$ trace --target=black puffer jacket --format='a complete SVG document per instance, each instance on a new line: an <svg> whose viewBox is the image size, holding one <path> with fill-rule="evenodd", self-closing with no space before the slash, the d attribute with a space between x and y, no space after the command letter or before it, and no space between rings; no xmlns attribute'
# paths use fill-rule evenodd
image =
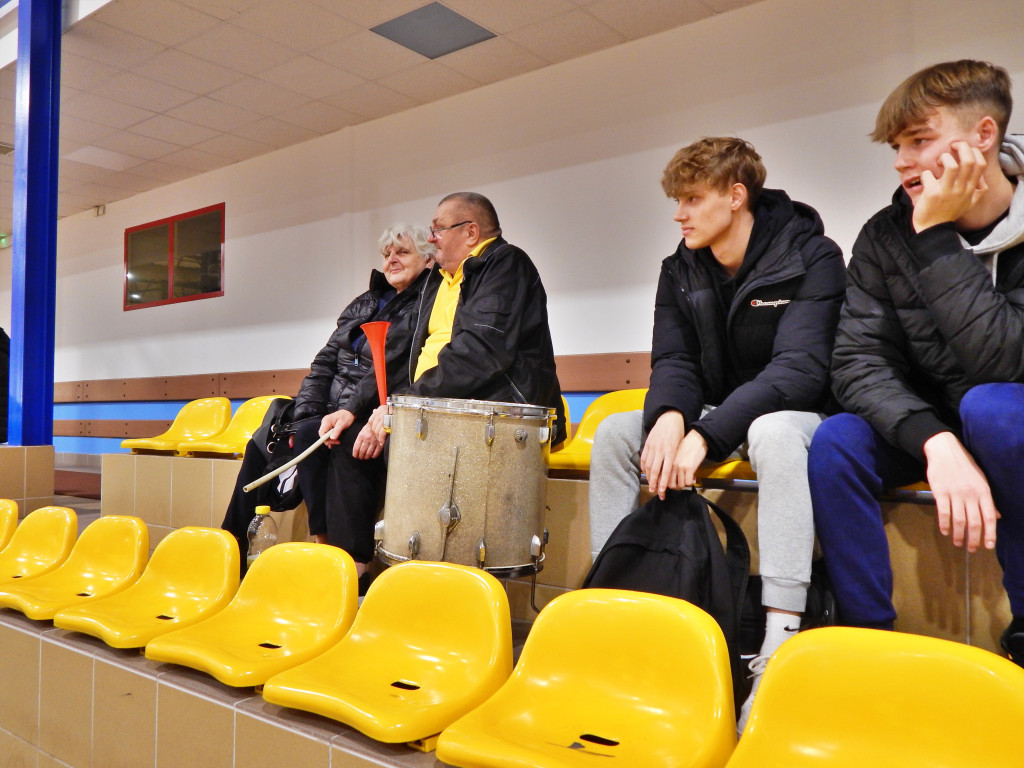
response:
<svg viewBox="0 0 1024 768"><path fill-rule="evenodd" d="M723 306L716 286L721 282L710 248L692 251L681 242L676 253L663 261L656 299L650 388L645 401L644 426L648 431L665 411L676 410L708 441L708 458L721 461L745 441L750 424L759 416L781 410L820 411L828 399L828 369L844 284L844 266L840 248L824 235L823 224L813 208L791 201L783 191L764 189L755 209L755 223L730 306ZM719 406L700 419L704 404Z"/></svg>
<svg viewBox="0 0 1024 768"><path fill-rule="evenodd" d="M560 444L567 434L548 321L546 293L536 268L526 253L499 237L478 256L464 261L464 274L450 342L440 351L437 366L426 371L409 389L410 394L426 397L447 397L533 404L556 408L557 414L553 445ZM407 376L412 380L420 352L428 334L427 325L442 277L438 267L431 270L422 294Z"/></svg>
<svg viewBox="0 0 1024 768"><path fill-rule="evenodd" d="M959 402L968 389L977 384L997 381L1024 382L1024 243L998 254L997 282L973 252L964 248L951 224L936 226L914 235L911 224L912 206L902 189L895 194L892 204L867 221L856 241L848 273L847 297L841 316L832 369L834 391L842 406L868 420L890 443L923 460L923 443L937 432L960 429Z"/></svg>
<svg viewBox="0 0 1024 768"><path fill-rule="evenodd" d="M412 333L413 313L429 270L424 270L408 287L378 309L381 297L392 290L382 272L372 270L369 290L352 301L339 316L336 329L325 346L315 357L297 395L294 416L295 420L323 415L344 408L360 416L366 414L379 403L370 348L364 342L357 353L353 352L353 343L363 335L359 325L372 321L390 321L386 343L387 386L389 392L403 389L407 384L406 365Z"/></svg>

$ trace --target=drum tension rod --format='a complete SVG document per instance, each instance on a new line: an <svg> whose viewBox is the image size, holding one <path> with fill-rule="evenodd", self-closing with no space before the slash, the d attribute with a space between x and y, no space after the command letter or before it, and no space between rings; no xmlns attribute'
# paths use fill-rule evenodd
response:
<svg viewBox="0 0 1024 768"><path fill-rule="evenodd" d="M461 514L453 498L454 487L458 457L458 446L455 445L452 452L452 465L450 473L448 498L438 511L438 520L442 528L441 559L444 562L448 536L461 520Z"/></svg>

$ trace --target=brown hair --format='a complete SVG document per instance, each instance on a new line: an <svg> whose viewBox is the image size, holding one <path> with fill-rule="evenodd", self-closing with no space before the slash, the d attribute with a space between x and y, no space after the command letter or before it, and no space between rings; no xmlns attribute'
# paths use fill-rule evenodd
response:
<svg viewBox="0 0 1024 768"><path fill-rule="evenodd" d="M960 119L977 119L990 115L997 124L1000 143L1006 132L1012 108L1011 81L1005 69L986 62L967 59L933 65L910 76L888 96L879 111L871 137L873 141L887 143L910 126L925 122L934 110L940 107L947 107L955 111Z"/></svg>
<svg viewBox="0 0 1024 768"><path fill-rule="evenodd" d="M747 191L749 208L753 209L764 186L766 171L760 157L750 142L734 137L705 137L678 151L663 171L662 188L670 198L679 199L685 192L704 185L724 194L735 183L743 184Z"/></svg>

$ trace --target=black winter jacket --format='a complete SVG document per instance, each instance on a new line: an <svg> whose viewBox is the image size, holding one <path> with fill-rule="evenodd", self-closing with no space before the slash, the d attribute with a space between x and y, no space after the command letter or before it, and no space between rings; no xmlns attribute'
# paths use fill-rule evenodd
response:
<svg viewBox="0 0 1024 768"><path fill-rule="evenodd" d="M902 188L894 194L893 203L869 219L855 242L849 269L846 301L841 316L832 367L834 391L842 406L866 419L890 443L923 461L923 442L943 430L960 431L959 402L968 389L985 382L1024 382L1024 244L999 253L996 285L990 272L973 252L964 248L951 224L935 226L915 235L911 226L912 206Z"/></svg>
<svg viewBox="0 0 1024 768"><path fill-rule="evenodd" d="M343 408L361 416L367 414L379 403L371 353L368 343L360 345L358 354L353 351L353 343L363 335L360 326L369 321L390 321L385 344L388 392L404 389L408 382L405 366L412 334L413 313L429 270L424 270L407 288L392 298L382 309L378 309L380 298L392 289L382 272L372 270L369 289L351 302L339 316L336 329L323 349L316 355L296 397L294 416L296 420L324 415Z"/></svg>
<svg viewBox="0 0 1024 768"><path fill-rule="evenodd" d="M755 222L730 306L722 306L717 288L722 279L714 272L719 269L709 248L692 251L681 242L676 253L663 261L656 299L650 385L644 407L644 428L649 431L662 413L674 409L707 440L709 460L722 461L746 439L749 426L759 416L781 410L822 411L828 400L828 369L844 284L844 266L840 248L826 236L819 215L810 207L793 201L781 190L764 190L754 211ZM704 404L718 406L701 418Z"/></svg>
<svg viewBox="0 0 1024 768"><path fill-rule="evenodd" d="M439 353L437 364L409 386L409 393L417 396L463 398L539 405L556 408L557 416L552 445L560 444L567 434L548 321L545 291L538 271L526 253L499 237L478 256L466 260L463 265L463 278L450 341ZM437 266L430 273L420 299L407 374L412 381L420 352L428 334L428 322L442 277Z"/></svg>

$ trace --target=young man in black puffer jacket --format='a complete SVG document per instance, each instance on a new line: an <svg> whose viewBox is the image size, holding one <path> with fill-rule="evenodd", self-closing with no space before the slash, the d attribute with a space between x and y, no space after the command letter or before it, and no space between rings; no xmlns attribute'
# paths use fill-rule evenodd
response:
<svg viewBox="0 0 1024 768"><path fill-rule="evenodd" d="M684 235L676 253L664 260L656 296L650 386L643 411L606 417L597 431L591 459L590 488L591 543L595 556L619 520L637 507L641 471L646 474L651 490L659 494L693 485L697 470L705 460L721 461L743 447L759 479L758 530L762 600L768 613L766 637L758 655L751 663L755 687L743 707L739 725L742 729L767 658L799 628L810 582L814 533L806 471L807 445L824 416L828 398L828 367L844 284L844 265L839 247L826 237L818 213L777 190L764 190L765 168L751 144L737 138L705 138L679 151L664 172L662 188L678 205L675 217Z"/></svg>
<svg viewBox="0 0 1024 768"><path fill-rule="evenodd" d="M1019 469L1024 461L1024 178L1024 140L1006 133L1012 105L1010 80L1005 70L984 62L965 60L934 65L908 78L883 102L872 139L891 144L901 184L889 206L867 221L854 246L832 368L835 395L849 412L828 419L814 436L810 458L810 474L816 522L841 621L851 625L892 629L896 618L889 550L877 497L883 489L927 478L935 498L939 531L970 551L995 548L1014 619L1001 640L1014 661L1024 666L1024 486Z"/></svg>

